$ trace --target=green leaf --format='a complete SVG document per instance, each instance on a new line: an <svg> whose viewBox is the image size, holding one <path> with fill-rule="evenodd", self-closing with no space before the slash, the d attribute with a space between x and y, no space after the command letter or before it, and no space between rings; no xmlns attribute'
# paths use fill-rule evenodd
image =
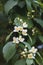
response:
<svg viewBox="0 0 43 65"><path fill-rule="evenodd" d="M43 35L40 35L38 36L41 42L43 43Z"/></svg>
<svg viewBox="0 0 43 65"><path fill-rule="evenodd" d="M8 0L6 4L4 6L6 14L7 13L15 6L18 4L18 0L13 1L15 0Z"/></svg>
<svg viewBox="0 0 43 65"><path fill-rule="evenodd" d="M23 59L16 61L17 62L13 65L26 65L26 63L24 59Z"/></svg>
<svg viewBox="0 0 43 65"><path fill-rule="evenodd" d="M24 49L24 45L25 44L21 43L18 45L23 49Z"/></svg>
<svg viewBox="0 0 43 65"><path fill-rule="evenodd" d="M28 46L28 49L31 49L31 47L29 43L25 42L22 43Z"/></svg>
<svg viewBox="0 0 43 65"><path fill-rule="evenodd" d="M17 53L13 56L12 61L12 65L14 65L15 62L19 59L20 55L20 54Z"/></svg>
<svg viewBox="0 0 43 65"><path fill-rule="evenodd" d="M30 40L31 44L32 43L32 39L30 35L28 33L28 36Z"/></svg>
<svg viewBox="0 0 43 65"><path fill-rule="evenodd" d="M37 64L39 65L43 65L42 62L39 57L36 59L34 59Z"/></svg>
<svg viewBox="0 0 43 65"><path fill-rule="evenodd" d="M30 0L26 0L27 10L30 11L32 10L31 3L31 1Z"/></svg>
<svg viewBox="0 0 43 65"><path fill-rule="evenodd" d="M3 48L3 55L7 62L12 58L16 51L16 47L15 44L11 43L13 42L8 42Z"/></svg>
<svg viewBox="0 0 43 65"><path fill-rule="evenodd" d="M30 19L28 22L28 27L29 29L33 27L33 23Z"/></svg>
<svg viewBox="0 0 43 65"><path fill-rule="evenodd" d="M40 5L43 10L43 4L40 0L39 2L37 1L33 1L36 3Z"/></svg>
<svg viewBox="0 0 43 65"><path fill-rule="evenodd" d="M6 41L8 41L10 37L13 33L13 31L6 37Z"/></svg>
<svg viewBox="0 0 43 65"><path fill-rule="evenodd" d="M39 19L37 19L35 18L34 20L43 27L43 20Z"/></svg>
<svg viewBox="0 0 43 65"><path fill-rule="evenodd" d="M32 37L32 43L29 39L28 42L31 46L34 45L36 41L36 37L34 37L36 36Z"/></svg>
<svg viewBox="0 0 43 65"><path fill-rule="evenodd" d="M25 6L25 2L24 1L20 1L18 4L19 7L23 8Z"/></svg>
<svg viewBox="0 0 43 65"><path fill-rule="evenodd" d="M38 51L37 54L40 58L43 62L43 59L40 53Z"/></svg>
<svg viewBox="0 0 43 65"><path fill-rule="evenodd" d="M33 64L33 59L26 59L26 61L27 65L29 65Z"/></svg>

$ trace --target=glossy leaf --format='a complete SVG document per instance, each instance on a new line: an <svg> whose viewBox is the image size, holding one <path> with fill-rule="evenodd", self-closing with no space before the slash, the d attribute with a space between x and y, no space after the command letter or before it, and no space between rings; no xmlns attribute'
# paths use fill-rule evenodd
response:
<svg viewBox="0 0 43 65"><path fill-rule="evenodd" d="M26 0L27 10L30 11L32 10L31 3L31 1L30 0Z"/></svg>
<svg viewBox="0 0 43 65"><path fill-rule="evenodd" d="M29 30L30 29L34 26L32 20L26 20L26 21L28 25Z"/></svg>
<svg viewBox="0 0 43 65"><path fill-rule="evenodd" d="M6 41L8 41L10 37L13 33L13 31L6 37Z"/></svg>
<svg viewBox="0 0 43 65"><path fill-rule="evenodd" d="M39 19L34 19L35 21L43 27L43 20Z"/></svg>
<svg viewBox="0 0 43 65"><path fill-rule="evenodd" d="M28 46L28 49L32 48L31 47L29 43L25 42L22 43Z"/></svg>
<svg viewBox="0 0 43 65"><path fill-rule="evenodd" d="M43 35L39 35L39 38L42 43L43 43Z"/></svg>
<svg viewBox="0 0 43 65"><path fill-rule="evenodd" d="M26 61L27 65L29 65L33 64L33 59L26 59Z"/></svg>
<svg viewBox="0 0 43 65"><path fill-rule="evenodd" d="M35 44L36 40L36 37L32 37L32 43L29 39L28 42L31 46Z"/></svg>
<svg viewBox="0 0 43 65"><path fill-rule="evenodd" d="M23 59L16 61L17 62L13 65L26 65L26 63L24 59Z"/></svg>
<svg viewBox="0 0 43 65"><path fill-rule="evenodd" d="M20 1L18 4L19 7L22 8L25 6L25 2L24 1Z"/></svg>
<svg viewBox="0 0 43 65"><path fill-rule="evenodd" d="M5 8L5 12L8 13L12 8L18 4L18 0L13 1L15 0L8 0L4 7Z"/></svg>
<svg viewBox="0 0 43 65"><path fill-rule="evenodd" d="M13 33L13 31L6 37L6 41L8 41L10 37Z"/></svg>
<svg viewBox="0 0 43 65"><path fill-rule="evenodd" d="M16 47L15 44L11 43L13 42L8 42L3 48L3 55L7 62L12 58L16 51Z"/></svg>

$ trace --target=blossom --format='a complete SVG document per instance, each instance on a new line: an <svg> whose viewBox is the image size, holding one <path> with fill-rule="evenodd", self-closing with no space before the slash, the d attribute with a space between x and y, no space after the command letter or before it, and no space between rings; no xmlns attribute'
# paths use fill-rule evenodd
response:
<svg viewBox="0 0 43 65"><path fill-rule="evenodd" d="M18 26L19 31L22 31L23 29L23 27L22 26Z"/></svg>
<svg viewBox="0 0 43 65"><path fill-rule="evenodd" d="M19 41L17 36L17 38L15 37L13 37L13 43L17 43L18 45Z"/></svg>
<svg viewBox="0 0 43 65"><path fill-rule="evenodd" d="M22 53L21 51L21 55L24 55L25 54L24 50Z"/></svg>
<svg viewBox="0 0 43 65"><path fill-rule="evenodd" d="M32 15L32 18L34 18L34 15Z"/></svg>
<svg viewBox="0 0 43 65"><path fill-rule="evenodd" d="M23 29L22 34L23 35L27 36L27 29Z"/></svg>
<svg viewBox="0 0 43 65"><path fill-rule="evenodd" d="M24 49L24 50L27 54L27 49L25 48Z"/></svg>
<svg viewBox="0 0 43 65"><path fill-rule="evenodd" d="M23 24L24 29L25 28L29 27L28 26L25 21Z"/></svg>
<svg viewBox="0 0 43 65"><path fill-rule="evenodd" d="M24 20L20 19L20 23L21 22Z"/></svg>
<svg viewBox="0 0 43 65"><path fill-rule="evenodd" d="M22 36L19 36L19 41L22 42L24 41L24 37L23 39Z"/></svg>
<svg viewBox="0 0 43 65"><path fill-rule="evenodd" d="M36 53L37 52L37 48L33 47L29 50L29 52Z"/></svg>
<svg viewBox="0 0 43 65"><path fill-rule="evenodd" d="M19 27L15 26L14 28L14 32L19 32Z"/></svg>
<svg viewBox="0 0 43 65"><path fill-rule="evenodd" d="M28 53L28 58L30 59L34 58L33 59L35 58L31 52L29 55Z"/></svg>
<svg viewBox="0 0 43 65"><path fill-rule="evenodd" d="M35 10L32 10L32 12L35 12Z"/></svg>
<svg viewBox="0 0 43 65"><path fill-rule="evenodd" d="M26 58L26 55L25 54L22 56Z"/></svg>

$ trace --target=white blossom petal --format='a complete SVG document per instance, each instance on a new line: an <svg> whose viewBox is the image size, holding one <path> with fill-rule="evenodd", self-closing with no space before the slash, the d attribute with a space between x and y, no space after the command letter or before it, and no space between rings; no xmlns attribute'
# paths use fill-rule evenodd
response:
<svg viewBox="0 0 43 65"><path fill-rule="evenodd" d="M22 35L27 36L27 29L26 29L22 31Z"/></svg>
<svg viewBox="0 0 43 65"><path fill-rule="evenodd" d="M16 25L14 28L14 32L19 32L19 29Z"/></svg>
<svg viewBox="0 0 43 65"><path fill-rule="evenodd" d="M24 50L22 53L21 51L21 55L25 54Z"/></svg>
<svg viewBox="0 0 43 65"><path fill-rule="evenodd" d="M19 36L19 41L22 42L24 41L24 37L23 39L22 36Z"/></svg>
<svg viewBox="0 0 43 65"><path fill-rule="evenodd" d="M25 47L24 51L27 53L27 49Z"/></svg>
<svg viewBox="0 0 43 65"><path fill-rule="evenodd" d="M24 20L20 19L20 23L21 22Z"/></svg>
<svg viewBox="0 0 43 65"><path fill-rule="evenodd" d="M23 24L24 29L25 28L29 27L28 26L25 21Z"/></svg>
<svg viewBox="0 0 43 65"><path fill-rule="evenodd" d="M18 45L19 41L18 38L14 37L13 38L13 43L17 43Z"/></svg>
<svg viewBox="0 0 43 65"><path fill-rule="evenodd" d="M30 59L34 58L33 59L35 58L31 52L29 55L28 53L28 58Z"/></svg>
<svg viewBox="0 0 43 65"><path fill-rule="evenodd" d="M37 52L37 48L33 47L29 50L29 52L36 53Z"/></svg>
<svg viewBox="0 0 43 65"><path fill-rule="evenodd" d="M18 26L20 32L21 30L22 32L23 28L22 26Z"/></svg>

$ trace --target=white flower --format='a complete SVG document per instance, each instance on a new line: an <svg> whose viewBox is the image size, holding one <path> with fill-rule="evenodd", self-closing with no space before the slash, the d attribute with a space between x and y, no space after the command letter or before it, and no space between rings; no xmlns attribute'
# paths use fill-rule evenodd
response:
<svg viewBox="0 0 43 65"><path fill-rule="evenodd" d="M26 36L27 36L27 29L23 29L22 34Z"/></svg>
<svg viewBox="0 0 43 65"><path fill-rule="evenodd" d="M36 28L34 28L33 27L32 32L35 33Z"/></svg>
<svg viewBox="0 0 43 65"><path fill-rule="evenodd" d="M20 32L21 30L22 32L23 28L22 26L18 26Z"/></svg>
<svg viewBox="0 0 43 65"><path fill-rule="evenodd" d="M29 52L36 53L37 52L37 48L33 47L29 50Z"/></svg>
<svg viewBox="0 0 43 65"><path fill-rule="evenodd" d="M25 54L22 56L26 58L26 55Z"/></svg>
<svg viewBox="0 0 43 65"><path fill-rule="evenodd" d="M24 20L20 19L20 23L21 22Z"/></svg>
<svg viewBox="0 0 43 65"><path fill-rule="evenodd" d="M19 27L15 26L14 28L14 32L18 32L23 30L23 27L21 26L17 26Z"/></svg>
<svg viewBox="0 0 43 65"><path fill-rule="evenodd" d="M24 41L24 37L23 39L22 36L19 36L19 41L22 42Z"/></svg>
<svg viewBox="0 0 43 65"><path fill-rule="evenodd" d="M32 15L32 18L34 18L34 15Z"/></svg>
<svg viewBox="0 0 43 65"><path fill-rule="evenodd" d="M35 58L31 52L29 55L28 53L28 58L30 59L34 59Z"/></svg>
<svg viewBox="0 0 43 65"><path fill-rule="evenodd" d="M21 55L24 55L25 54L24 50L22 53L21 51Z"/></svg>
<svg viewBox="0 0 43 65"><path fill-rule="evenodd" d="M28 26L26 22L24 22L23 25L24 28L27 28Z"/></svg>
<svg viewBox="0 0 43 65"><path fill-rule="evenodd" d="M18 45L19 41L17 36L17 38L15 37L13 37L13 43L17 43Z"/></svg>
<svg viewBox="0 0 43 65"><path fill-rule="evenodd" d="M32 10L32 12L35 12L35 10Z"/></svg>
<svg viewBox="0 0 43 65"><path fill-rule="evenodd" d="M14 28L14 32L19 32L19 27L15 26Z"/></svg>
<svg viewBox="0 0 43 65"><path fill-rule="evenodd" d="M27 53L27 49L25 47L24 51Z"/></svg>

